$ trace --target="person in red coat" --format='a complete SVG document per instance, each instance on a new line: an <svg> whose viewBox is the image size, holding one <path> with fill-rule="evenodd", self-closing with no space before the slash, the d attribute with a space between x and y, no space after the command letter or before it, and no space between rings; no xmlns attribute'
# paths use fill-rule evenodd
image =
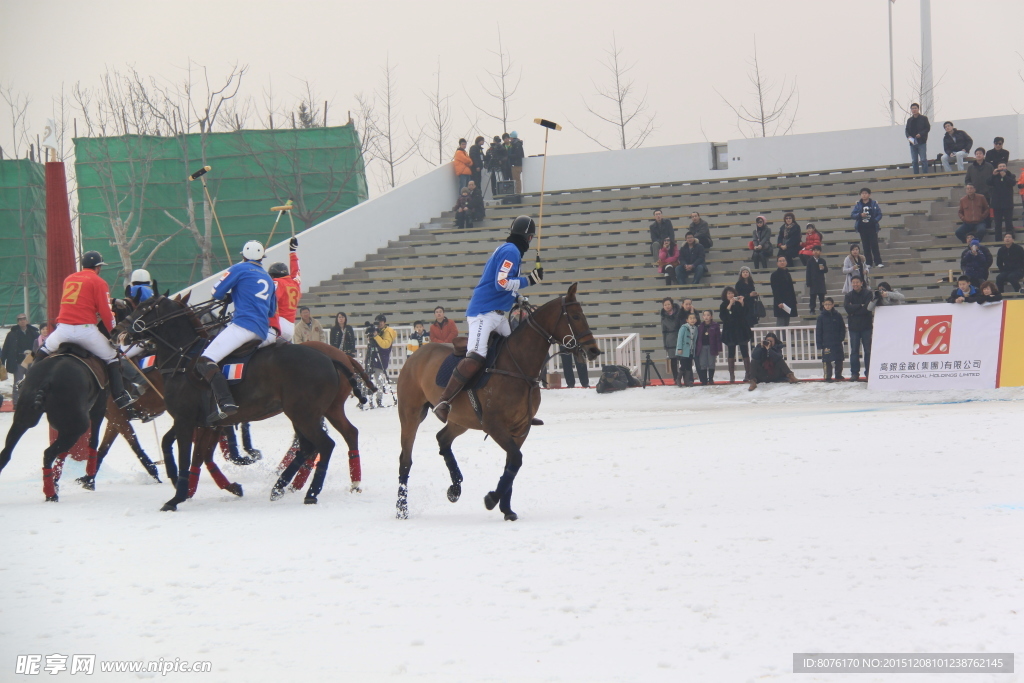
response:
<svg viewBox="0 0 1024 683"><path fill-rule="evenodd" d="M113 329L115 322L111 308L108 284L99 276L99 271L105 264L100 252L88 251L81 258L82 269L64 279L56 328L49 335L36 354L37 361L56 351L62 343L73 343L86 350L106 363L111 393L117 406L123 409L135 401L124 388L120 366L114 347L97 326L97 320L101 321L108 332Z"/></svg>
<svg viewBox="0 0 1024 683"><path fill-rule="evenodd" d="M435 321L431 324L429 335L431 342L446 343L451 343L458 335L458 330L454 322L445 317L445 308L438 306L434 309Z"/></svg>
<svg viewBox="0 0 1024 683"><path fill-rule="evenodd" d="M298 239L292 236L289 243L289 252L290 266L286 267L284 263L279 262L272 264L268 270L268 274L274 279L277 304L276 316L270 320L271 326L279 330L281 337L290 342L294 335L294 324L301 295L301 279L297 251Z"/></svg>
<svg viewBox="0 0 1024 683"><path fill-rule="evenodd" d="M460 195L462 191L467 186L472 177L473 169L473 162L466 150L467 142L465 139L459 139L459 147L456 151L453 159L455 172L458 182L458 191Z"/></svg>

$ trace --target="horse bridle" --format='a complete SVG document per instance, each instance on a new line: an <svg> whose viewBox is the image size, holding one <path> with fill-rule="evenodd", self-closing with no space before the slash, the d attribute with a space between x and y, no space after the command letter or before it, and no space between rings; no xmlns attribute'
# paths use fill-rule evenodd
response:
<svg viewBox="0 0 1024 683"><path fill-rule="evenodd" d="M558 345L575 352L584 343L594 338L593 332L588 331L583 337L578 338L571 322L571 317L568 313L568 307L573 305L579 307L582 314L582 306L577 300L567 304L564 295L561 299L561 313L555 324L556 328L561 319L565 316L569 330L569 335L564 336L561 341L545 330L534 320L532 314L537 308L527 305L527 309L530 313L526 319L527 325L543 337L551 345Z"/></svg>
<svg viewBox="0 0 1024 683"><path fill-rule="evenodd" d="M207 328L201 322L197 324L199 316L196 311L208 312L225 303L214 299L196 307L178 302L180 306L179 310L163 315L151 321L146 321L141 317L153 309L160 299L168 297L154 297L154 303L140 313L141 307L137 307L133 313L140 316L131 320L131 331L139 335L146 333L175 352L156 367L162 373L181 371L181 363L193 350L198 344L209 341L207 337L203 334ZM179 317L186 317L196 330L199 335L194 340L185 346L177 346L155 331L167 322ZM164 367L170 365L173 360L174 366L170 368Z"/></svg>

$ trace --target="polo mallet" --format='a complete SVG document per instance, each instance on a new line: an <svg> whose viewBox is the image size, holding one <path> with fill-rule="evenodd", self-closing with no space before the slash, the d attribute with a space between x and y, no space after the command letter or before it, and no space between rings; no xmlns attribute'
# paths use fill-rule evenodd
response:
<svg viewBox="0 0 1024 683"><path fill-rule="evenodd" d="M231 266L232 260L220 222L216 212L214 203L209 193L207 184L204 175L213 168L207 165L190 175L188 178L190 182L200 178L202 184L206 199L210 206L213 217L218 229L219 234L225 251L228 265Z"/></svg>
<svg viewBox="0 0 1024 683"><path fill-rule="evenodd" d="M277 217L274 222L271 233L267 241L267 247L271 246L274 233L281 217L287 212L292 223L292 236L294 236L294 223L291 217L291 211L293 207L293 200L289 198L284 205L271 207L271 211L278 213Z"/></svg>
<svg viewBox="0 0 1024 683"><path fill-rule="evenodd" d="M543 218L543 211L544 189L546 174L547 151L549 131L552 129L558 131L562 130L562 126L556 123L540 118L536 118L533 122L545 128L544 151L542 166L542 175L539 204L539 214L537 224L536 269L541 269L540 251L541 241L541 233Z"/></svg>

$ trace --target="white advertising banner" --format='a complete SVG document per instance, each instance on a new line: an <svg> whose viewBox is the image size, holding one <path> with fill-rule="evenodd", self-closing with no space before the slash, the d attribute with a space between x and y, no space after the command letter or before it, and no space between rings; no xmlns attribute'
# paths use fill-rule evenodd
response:
<svg viewBox="0 0 1024 683"><path fill-rule="evenodd" d="M906 390L995 388L1003 314L1003 303L986 305L941 303L879 307L875 310L869 382L869 389L887 391Z"/></svg>

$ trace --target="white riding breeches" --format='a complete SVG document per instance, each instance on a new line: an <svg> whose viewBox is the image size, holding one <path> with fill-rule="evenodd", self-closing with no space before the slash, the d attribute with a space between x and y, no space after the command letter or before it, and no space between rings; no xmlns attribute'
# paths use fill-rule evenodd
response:
<svg viewBox="0 0 1024 683"><path fill-rule="evenodd" d="M143 351L143 346L139 345L125 345L121 344L120 348L125 358L133 359L140 355Z"/></svg>
<svg viewBox="0 0 1024 683"><path fill-rule="evenodd" d="M282 318L278 318L281 333L280 337L288 342L292 342L294 335L294 322Z"/></svg>
<svg viewBox="0 0 1024 683"><path fill-rule="evenodd" d="M95 324L84 324L80 325L58 324L49 335L41 348L45 353L50 354L55 352L61 343L73 343L83 348L107 363L114 361L116 357L115 351L111 344L99 330Z"/></svg>
<svg viewBox="0 0 1024 683"><path fill-rule="evenodd" d="M242 345L248 342L260 339L259 335L234 323L229 323L213 340L201 355L217 364ZM263 340L259 348L275 343L276 335L268 334L267 338Z"/></svg>
<svg viewBox="0 0 1024 683"><path fill-rule="evenodd" d="M468 331L468 339L467 354L471 352L478 354L482 357L486 357L489 337L492 332L496 332L507 338L511 333L511 329L507 319L503 314L494 311L467 318Z"/></svg>

